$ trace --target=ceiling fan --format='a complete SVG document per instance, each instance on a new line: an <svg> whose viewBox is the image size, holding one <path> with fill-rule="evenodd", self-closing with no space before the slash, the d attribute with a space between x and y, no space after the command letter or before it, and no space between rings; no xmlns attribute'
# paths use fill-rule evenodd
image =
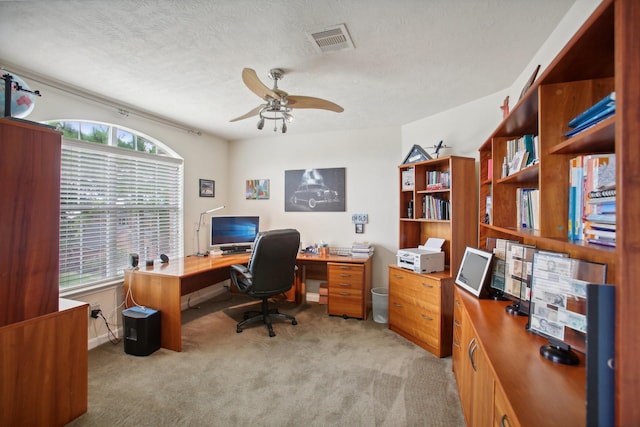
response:
<svg viewBox="0 0 640 427"><path fill-rule="evenodd" d="M242 80L249 89L265 101L265 103L258 106L247 113L229 121L234 122L258 115L260 116L257 126L258 129L262 129L266 120L270 120L274 121L274 131L277 131L277 122L282 120L282 125L281 129L282 133L286 133L287 129L287 123L293 122L293 116L291 113L293 109L320 109L338 112L345 111L342 107L330 101L319 98L304 96L290 95L286 92L278 88L278 81L284 77L284 70L277 68L271 69L268 74L269 78L274 81L273 88L271 89L260 81L255 71L249 68L244 68L242 74Z"/></svg>

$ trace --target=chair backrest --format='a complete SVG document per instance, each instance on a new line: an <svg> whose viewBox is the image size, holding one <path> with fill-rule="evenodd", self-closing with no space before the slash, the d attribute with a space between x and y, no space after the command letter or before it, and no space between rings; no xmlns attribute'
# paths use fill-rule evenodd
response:
<svg viewBox="0 0 640 427"><path fill-rule="evenodd" d="M300 244L300 233L294 229L282 229L260 232L256 237L252 254L248 266L249 271L252 276L252 287L247 293L254 296L276 295L290 289L294 283L296 259Z"/></svg>

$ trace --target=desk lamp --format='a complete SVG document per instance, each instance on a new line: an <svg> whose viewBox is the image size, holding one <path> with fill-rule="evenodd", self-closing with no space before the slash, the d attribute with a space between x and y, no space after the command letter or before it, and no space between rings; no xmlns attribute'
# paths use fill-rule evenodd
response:
<svg viewBox="0 0 640 427"><path fill-rule="evenodd" d="M197 251L196 256L205 256L208 254L204 253L200 253L200 246L199 233L202 221L205 214L211 213L225 208L224 204L223 206L218 207L205 211L200 214L197 230L196 229L197 237Z"/></svg>

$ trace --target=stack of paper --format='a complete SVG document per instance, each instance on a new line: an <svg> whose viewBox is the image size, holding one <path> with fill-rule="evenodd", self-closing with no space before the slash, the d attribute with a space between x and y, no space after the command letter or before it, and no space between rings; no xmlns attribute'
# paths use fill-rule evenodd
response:
<svg viewBox="0 0 640 427"><path fill-rule="evenodd" d="M374 249L372 245L368 242L354 242L351 249L351 256L355 258L367 258L373 255Z"/></svg>

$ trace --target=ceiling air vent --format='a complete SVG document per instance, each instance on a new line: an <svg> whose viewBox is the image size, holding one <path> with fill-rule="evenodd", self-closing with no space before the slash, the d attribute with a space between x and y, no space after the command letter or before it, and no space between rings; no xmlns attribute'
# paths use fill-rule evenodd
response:
<svg viewBox="0 0 640 427"><path fill-rule="evenodd" d="M347 50L351 50L355 48L353 42L350 37L345 24L341 24L310 33L308 35L316 50L320 53L327 53Z"/></svg>

